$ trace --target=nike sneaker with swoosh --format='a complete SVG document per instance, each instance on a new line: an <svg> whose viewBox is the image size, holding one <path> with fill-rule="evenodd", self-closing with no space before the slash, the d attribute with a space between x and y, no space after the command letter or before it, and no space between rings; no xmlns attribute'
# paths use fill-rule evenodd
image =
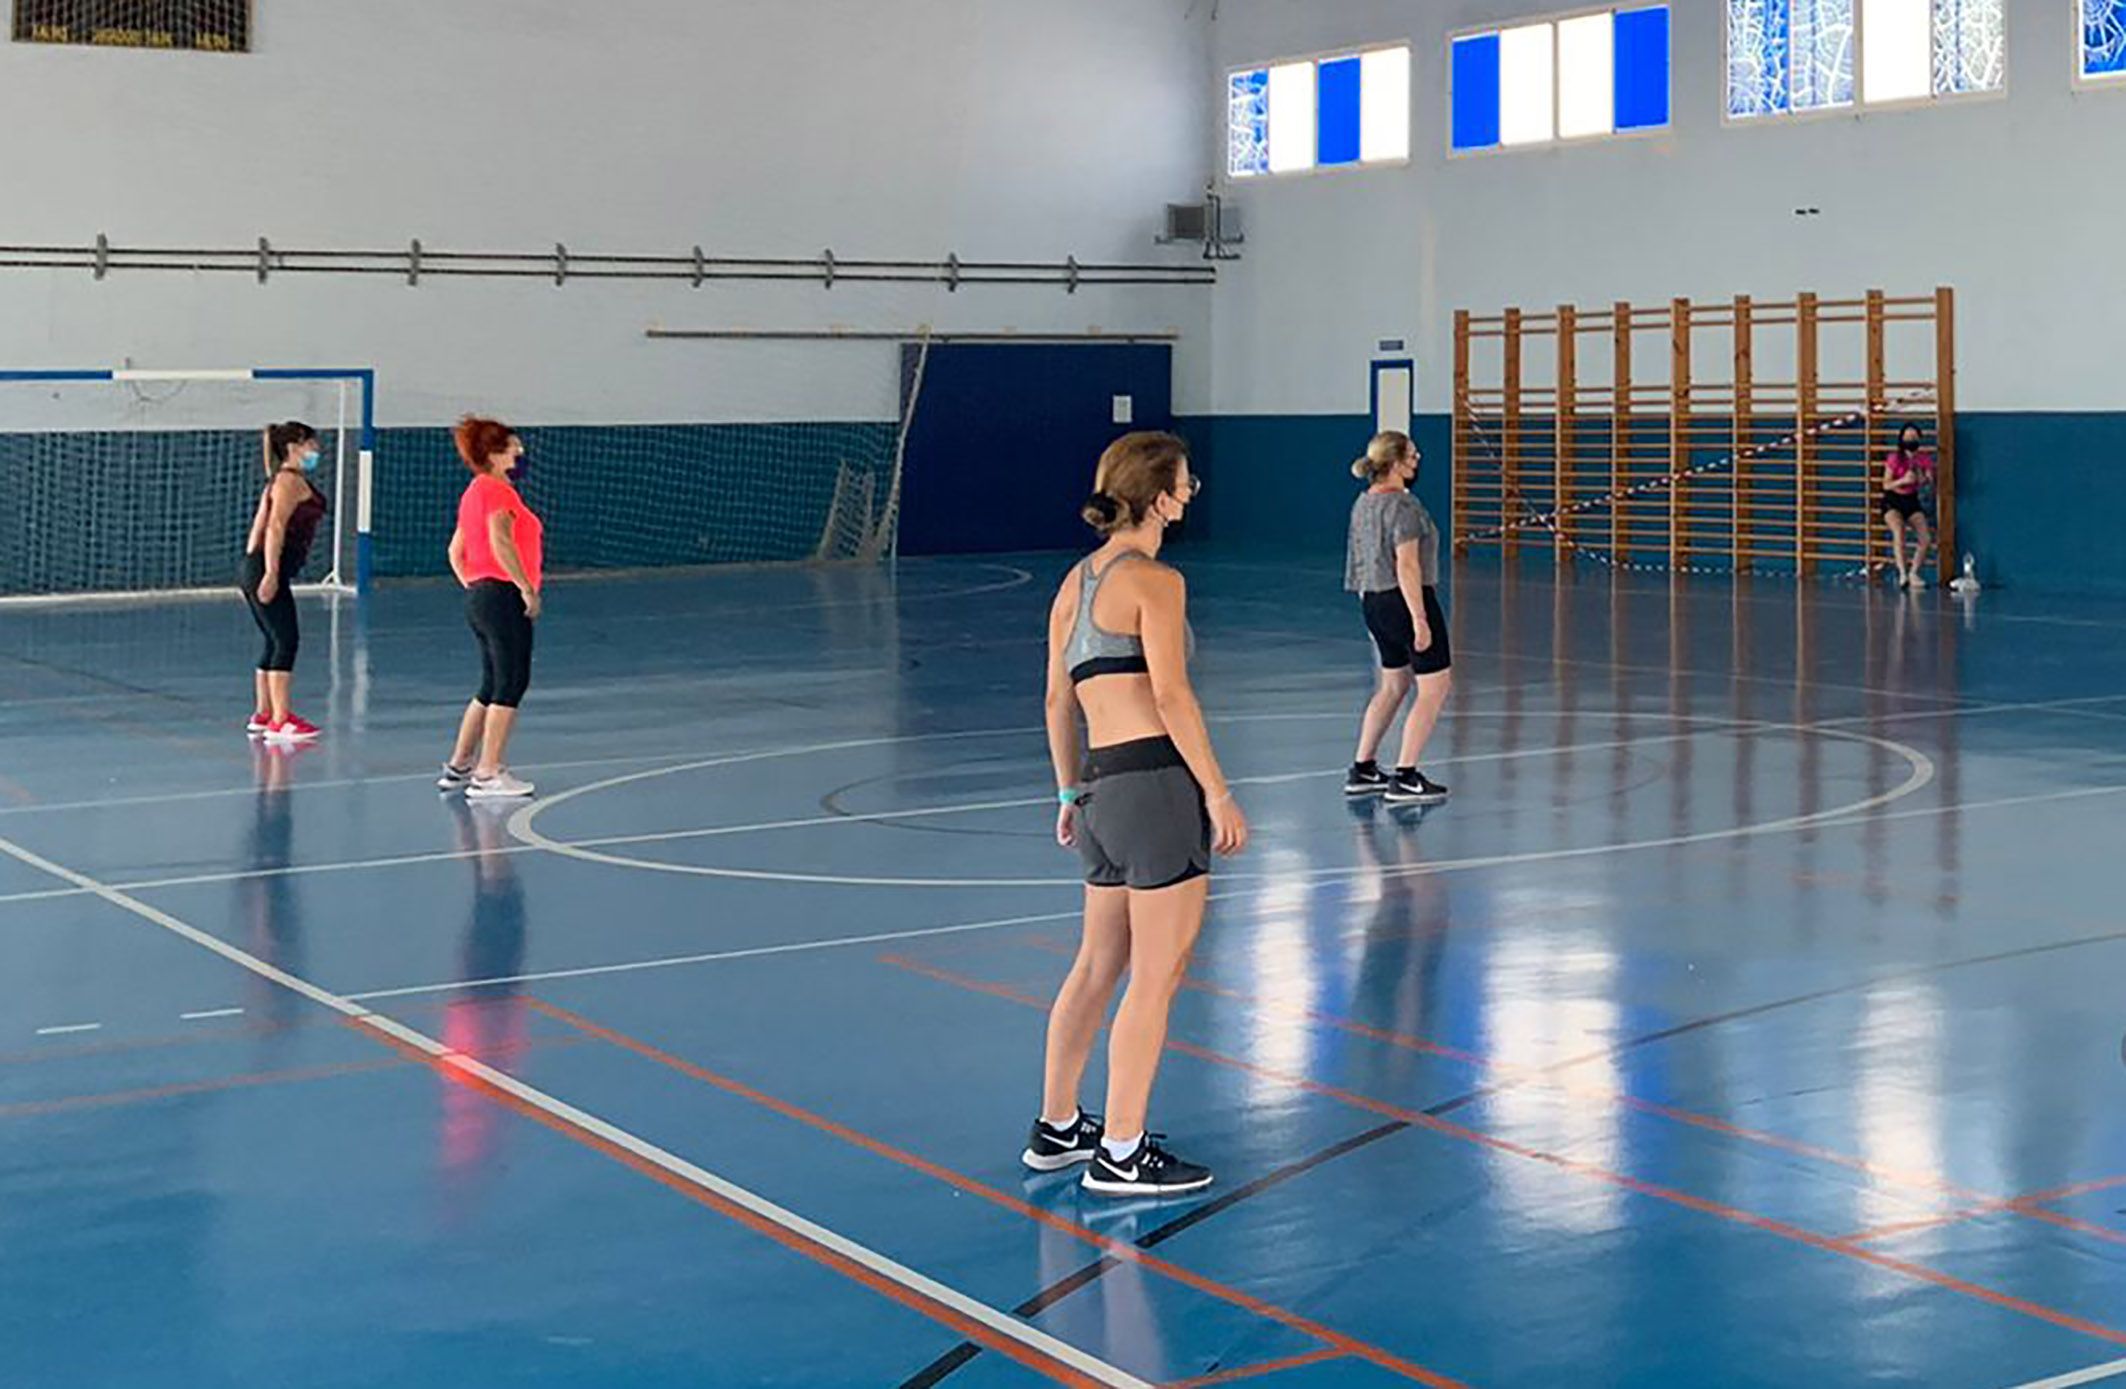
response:
<svg viewBox="0 0 2126 1389"><path fill-rule="evenodd" d="M1163 1147L1159 1135L1147 1134L1130 1157L1117 1162L1103 1147L1094 1157L1081 1183L1086 1191L1108 1196L1170 1196L1201 1190L1211 1185L1214 1177L1208 1168L1178 1158Z"/></svg>

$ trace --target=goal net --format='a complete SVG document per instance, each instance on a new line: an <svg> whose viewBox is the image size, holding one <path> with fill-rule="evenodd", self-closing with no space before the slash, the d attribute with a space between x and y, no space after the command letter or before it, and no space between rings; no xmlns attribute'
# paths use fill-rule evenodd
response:
<svg viewBox="0 0 2126 1389"><path fill-rule="evenodd" d="M516 481L545 524L546 568L554 573L735 565L881 562L896 555L906 441L921 398L929 351L923 343L731 340L672 346L672 365L686 369L694 402L681 418L614 425L609 414L629 408L626 400L543 410L529 421L510 420L526 443L527 465ZM413 517L407 527L381 526L380 531L425 532L429 516L447 516L464 478L444 430L426 430L415 440L390 440L389 514ZM433 573L441 550L428 540L412 554L404 537L379 533L384 573Z"/></svg>
<svg viewBox="0 0 2126 1389"><path fill-rule="evenodd" d="M317 375L240 370L187 372L0 372L0 599L16 600L227 592L234 585L241 553L265 480L259 431L271 423L298 419L319 430L321 455L314 481L331 504L299 582L306 586L352 591L357 575L357 532L362 513L367 377L363 374Z"/></svg>

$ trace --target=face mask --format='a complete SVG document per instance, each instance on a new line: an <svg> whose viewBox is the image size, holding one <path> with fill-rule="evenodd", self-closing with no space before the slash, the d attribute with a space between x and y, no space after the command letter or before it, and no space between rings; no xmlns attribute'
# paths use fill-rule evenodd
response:
<svg viewBox="0 0 2126 1389"><path fill-rule="evenodd" d="M320 452L313 449L302 454L299 459L299 466L306 473L313 472L318 465L320 458Z"/></svg>
<svg viewBox="0 0 2126 1389"><path fill-rule="evenodd" d="M528 476L530 460L528 454L519 454L508 471L512 480L521 481Z"/></svg>

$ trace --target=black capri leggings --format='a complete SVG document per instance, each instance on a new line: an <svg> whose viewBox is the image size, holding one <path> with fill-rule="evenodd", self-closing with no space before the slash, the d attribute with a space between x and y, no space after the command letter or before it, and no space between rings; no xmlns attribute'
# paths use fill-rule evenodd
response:
<svg viewBox="0 0 2126 1389"><path fill-rule="evenodd" d="M292 591L292 575L283 575L271 602L262 602L257 594L266 572L263 552L245 554L239 572L239 585L248 608L264 639L264 646L257 666L260 671L285 673L293 670L300 638L297 610Z"/></svg>
<svg viewBox="0 0 2126 1389"><path fill-rule="evenodd" d="M468 621L480 644L483 671L477 701L483 705L517 708L530 683L534 623L527 614L522 594L512 583L491 579L477 581L468 589L467 606Z"/></svg>

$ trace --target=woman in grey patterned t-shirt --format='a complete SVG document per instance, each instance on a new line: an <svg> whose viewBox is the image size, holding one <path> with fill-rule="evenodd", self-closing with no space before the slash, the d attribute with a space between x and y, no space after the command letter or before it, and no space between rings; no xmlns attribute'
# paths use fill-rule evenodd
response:
<svg viewBox="0 0 2126 1389"><path fill-rule="evenodd" d="M1383 794L1390 804L1433 804L1446 800L1449 788L1423 775L1418 762L1452 688L1451 653L1446 615L1438 599L1439 530L1423 506L1408 490L1418 473L1420 454L1407 434L1391 431L1376 435L1352 473L1371 485L1354 503L1349 528L1345 588L1360 596L1362 613L1382 659L1379 684L1364 713L1354 762L1344 787L1347 795ZM1398 764L1392 777L1378 767L1376 751L1414 684L1417 695L1404 727Z"/></svg>

